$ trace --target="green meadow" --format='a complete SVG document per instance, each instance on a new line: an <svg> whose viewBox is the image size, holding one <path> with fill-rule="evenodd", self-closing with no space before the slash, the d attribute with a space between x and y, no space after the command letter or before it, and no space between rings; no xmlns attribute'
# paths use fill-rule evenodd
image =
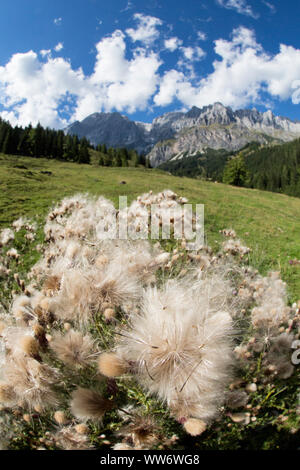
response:
<svg viewBox="0 0 300 470"><path fill-rule="evenodd" d="M283 279L288 283L289 301L296 301L300 296L300 265L292 265L288 262L293 259L300 259L300 199L281 194L230 186L219 183L210 182L182 177L176 177L160 170L139 168L122 168L100 167L96 164L88 165L62 162L55 160L5 155L0 154L0 227L7 227L16 219L21 216L33 218L42 224L50 207L64 197L80 192L105 196L117 204L119 195L128 196L128 203L141 194L150 190L158 192L164 189L171 189L180 195L188 198L190 202L205 204L205 231L207 243L215 249L223 238L218 231L224 228L233 228L244 243L252 249L248 261L263 274L270 270L280 271Z"/></svg>

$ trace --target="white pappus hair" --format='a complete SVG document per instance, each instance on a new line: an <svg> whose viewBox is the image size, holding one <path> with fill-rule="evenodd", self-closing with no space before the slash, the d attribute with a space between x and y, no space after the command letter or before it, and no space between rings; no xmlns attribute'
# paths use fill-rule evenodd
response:
<svg viewBox="0 0 300 470"><path fill-rule="evenodd" d="M213 306L209 305L207 282L201 292L201 284L197 283L189 287L187 282L183 283L173 280L166 283L161 291L156 288L149 288L144 293L141 314L133 314L130 319L131 329L122 330L117 351L123 358L136 366L138 381L152 393L156 394L167 403L176 417L181 418L192 416L208 421L215 415L218 407L224 400L225 389L230 377L232 361L232 349L231 345L232 321L230 314L223 310L217 311L215 301Z"/></svg>

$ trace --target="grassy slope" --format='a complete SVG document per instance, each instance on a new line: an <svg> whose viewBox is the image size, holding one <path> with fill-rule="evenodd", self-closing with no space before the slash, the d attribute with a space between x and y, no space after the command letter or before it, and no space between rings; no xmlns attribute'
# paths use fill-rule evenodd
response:
<svg viewBox="0 0 300 470"><path fill-rule="evenodd" d="M93 194L102 194L117 203L119 195L127 195L129 202L138 195L151 189L155 192L169 188L189 198L192 203L205 203L205 226L208 243L212 246L221 239L219 229L232 227L252 250L250 262L263 273L270 269L281 270L283 277L288 283L291 300L299 299L300 287L300 266L289 266L288 260L292 258L300 258L300 199L263 191L232 187L225 185L171 176L161 171L130 168L108 168L24 157L5 156L0 154L0 226L7 226L21 215L44 217L48 211L50 206L65 196L80 192L89 192ZM40 173L43 171L51 171L51 175ZM119 184L123 179L127 184ZM28 168L16 168L16 166Z"/></svg>

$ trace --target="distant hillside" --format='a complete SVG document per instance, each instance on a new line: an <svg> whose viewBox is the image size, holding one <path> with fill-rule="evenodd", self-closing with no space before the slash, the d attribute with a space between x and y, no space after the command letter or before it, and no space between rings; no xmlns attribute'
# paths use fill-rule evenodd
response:
<svg viewBox="0 0 300 470"><path fill-rule="evenodd" d="M251 149L245 154L245 161L249 174L249 181L247 186L251 188L264 189L269 191L280 192L290 195L300 197L300 138L291 142L271 147Z"/></svg>
<svg viewBox="0 0 300 470"><path fill-rule="evenodd" d="M291 142L279 145L266 146L262 146L254 142L248 144L243 148L235 152L229 152L224 149L218 150L208 149L195 155L189 156L188 154L181 158L174 158L160 165L159 168L178 176L186 176L195 178L212 179L221 182L223 179L223 173L227 162L231 159L239 155L243 156L248 175L244 186L251 188L255 188L275 192L281 192L290 195L300 197L300 138Z"/></svg>

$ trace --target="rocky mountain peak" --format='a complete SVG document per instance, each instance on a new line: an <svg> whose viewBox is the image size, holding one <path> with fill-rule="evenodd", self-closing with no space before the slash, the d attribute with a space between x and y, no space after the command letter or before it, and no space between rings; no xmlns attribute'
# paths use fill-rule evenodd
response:
<svg viewBox="0 0 300 470"><path fill-rule="evenodd" d="M128 117L117 112L107 113L94 113L80 122L76 121L64 131L67 133L76 134L80 137L86 136L94 146L104 142L107 146L135 148L138 152L148 153L151 161L154 166L177 155L184 155L194 153L209 147L214 149L223 148L230 150L235 150L252 141L267 143L271 140L288 141L300 136L300 123L289 120L291 119L275 116L270 109L262 113L255 109L242 109L233 111L231 107L227 107L219 102L201 108L194 106L187 112L176 111L166 113L154 119L152 123L144 123L131 121Z"/></svg>

